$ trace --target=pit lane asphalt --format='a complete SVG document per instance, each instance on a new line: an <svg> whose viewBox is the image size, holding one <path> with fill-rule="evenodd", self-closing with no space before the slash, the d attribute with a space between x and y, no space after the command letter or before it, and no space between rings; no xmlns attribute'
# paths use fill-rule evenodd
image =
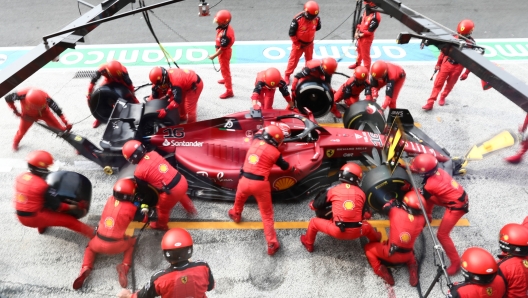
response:
<svg viewBox="0 0 528 298"><path fill-rule="evenodd" d="M381 279L374 275L363 254L360 241L341 241L319 234L312 254L305 251L298 239L303 230L277 230L282 247L275 257L267 257L262 230L191 230L195 243L194 258L208 261L216 280L216 289L209 293L208 297L386 297L388 292ZM14 177L24 170L15 163L10 171L0 173L0 199L4 207L0 212L3 219L0 242L0 295L7 297L100 297L113 296L120 290L115 269L122 256L98 256L93 273L81 291L74 292L71 286L80 269L85 246L88 241L81 236L61 228L51 228L43 235L18 223L13 213L12 201ZM464 154L473 144L481 142L504 129L515 130L526 114L494 90L482 92L479 79L472 75L464 82L458 82L445 105L425 114L421 109L433 85L429 80L433 65L404 65L408 76L397 105L409 109L424 131L454 156ZM481 246L492 252L498 252L497 237L499 229L508 222L520 222L527 214L528 187L524 184L528 169L525 162L518 166L507 165L502 159L518 150L517 146L491 155L482 161L470 162L467 176L456 178L470 196L470 212L466 215L471 227L458 227L453 230L452 237L460 253L470 246ZM13 153L9 147L19 122L6 107L0 111L0 131L6 140L0 149L0 157L22 161L30 151L36 149L49 150L61 163L61 169L78 171L93 182L93 204L90 213L83 221L95 226L115 179L85 164L69 145L40 128L33 127L22 142L20 152ZM256 70L252 65L232 65L235 98L223 101L216 98L224 89L215 82L221 77L209 66L192 67L200 74L206 87L201 96L198 112L199 121L247 109ZM73 123L89 115L84 100L88 79L71 79L76 70L41 70L20 86L38 86L48 91L59 104ZM135 260L137 287L144 284L152 273L166 266L159 247L162 233L147 229L140 238ZM195 218L188 217L178 205L170 216L176 220L226 221L230 203L195 200L199 215ZM30 1L38 11L26 10L32 19L49 28L33 37L52 32L75 17L76 5L59 1L73 11L70 15L44 18L58 12L67 13L59 5L53 6L58 11L52 12L34 1ZM486 13L498 8L490 1L480 1L478 15L481 20L475 37L503 37L510 32L501 21L486 18ZM295 204L275 204L276 221L306 221L314 214L307 208L308 198ZM2 33L14 39L1 38L3 46L30 45L24 43L26 36L13 36L10 22L17 11L8 3L7 10L2 11ZM87 40L93 43L152 42L144 26L136 20L137 39L117 40L125 35L112 39L94 35L108 25L93 32ZM420 277L424 291L436 273L429 234L424 230L427 250ZM454 1L443 1L444 6L431 6L431 15L447 16L452 8L452 19L442 23L454 26L459 19L466 16ZM407 269L403 268L394 271L396 283L394 289L397 297L417 297L416 290L409 286ZM252 34L240 24L241 30L237 32L238 40L285 39L283 29L272 32L261 30ZM104 128L91 129L92 117L74 126L73 130L97 143ZM300 4L278 10L274 23L288 24L293 14L300 10ZM512 64L501 63L505 70L519 78L525 77L528 62ZM223 1L217 8L225 8L232 4L247 18L256 18L241 1ZM128 68L135 83L145 83L149 69L140 67ZM248 204L243 215L245 221L260 221L257 206ZM183 2L192 18L185 15L181 20L194 20L196 2ZM378 34L382 38L385 30L397 30L389 27L389 19L385 17ZM200 41L210 41L211 17L204 31ZM348 14L341 11L343 18L323 19L323 26L335 21L337 26ZM512 9L507 18L521 20L520 9ZM501 34L486 36L481 30L488 27ZM430 297L442 297L441 288L437 284ZM329 1L336 12L344 7L341 2ZM278 94L274 107L283 108L285 104ZM348 38L348 28L342 28L343 34L332 39ZM164 36L171 41L181 41L168 31ZM337 76L332 86L339 86L345 79ZM181 31L195 37L191 30L189 25ZM347 65L340 65L338 71L348 73ZM434 218L442 217L440 210L435 210ZM146 96L147 90L143 89L137 94ZM269 16L273 10L269 9L262 12ZM422 246L417 242L417 250L423 252ZM411 1L403 1L407 5L414 8ZM452 280L463 280L459 274ZM285 64L273 66L284 69ZM415 9L427 14L424 9Z"/></svg>

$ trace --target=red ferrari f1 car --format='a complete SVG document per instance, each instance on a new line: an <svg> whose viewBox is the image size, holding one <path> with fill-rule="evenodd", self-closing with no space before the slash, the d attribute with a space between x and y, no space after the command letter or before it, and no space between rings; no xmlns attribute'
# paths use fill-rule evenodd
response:
<svg viewBox="0 0 528 298"><path fill-rule="evenodd" d="M156 100L138 104L132 104L120 99L115 104L99 147L83 137L71 132L56 132L74 147L85 157L99 164L110 174L116 169L120 170L120 176L131 176L134 166L127 163L121 153L121 148L126 141L133 139L140 140L151 150L156 150L166 157L189 181L189 195L194 198L221 200L234 200L241 167L253 136L259 129L279 122L289 126L291 133L280 148L284 159L302 171L300 175L282 172L278 167L274 167L269 178L272 188L273 199L279 201L303 199L327 187L337 180L338 169L346 162L354 161L365 167L365 174L362 185L371 207L379 211L385 202L406 192L410 187L408 174L401 166L392 171L386 164L386 156L383 149L386 144L385 127L387 122L379 106L375 102L361 101L348 108L344 116L344 128L320 126L309 111L304 115L282 110L247 111L189 124L178 124L177 113L162 120L158 120L156 111L166 103ZM414 125L414 121L408 110L395 109L390 111L388 123L398 116L408 140L405 144L404 153L411 157L424 152L434 154L445 169L456 174L461 168L460 163L454 164L448 152L439 146Z"/></svg>

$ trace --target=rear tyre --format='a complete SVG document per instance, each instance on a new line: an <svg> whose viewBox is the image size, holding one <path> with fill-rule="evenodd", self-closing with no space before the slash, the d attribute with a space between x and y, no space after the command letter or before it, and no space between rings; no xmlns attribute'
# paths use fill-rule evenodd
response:
<svg viewBox="0 0 528 298"><path fill-rule="evenodd" d="M367 201L370 207L379 212L382 210L383 205L393 199L401 200L407 191L411 190L411 185L408 180L407 172L402 167L397 167L391 177L390 169L385 165L381 165L365 173L365 175L363 179L361 188L365 193Z"/></svg>

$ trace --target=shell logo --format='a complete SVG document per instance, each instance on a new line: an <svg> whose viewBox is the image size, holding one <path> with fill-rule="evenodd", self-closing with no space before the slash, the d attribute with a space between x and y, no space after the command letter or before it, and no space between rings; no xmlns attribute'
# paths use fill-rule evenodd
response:
<svg viewBox="0 0 528 298"><path fill-rule="evenodd" d="M114 207L117 207L119 205L120 201L119 200L115 200L114 205Z"/></svg>
<svg viewBox="0 0 528 298"><path fill-rule="evenodd" d="M451 185L454 187L452 188L458 189L459 185L455 180L451 180Z"/></svg>
<svg viewBox="0 0 528 298"><path fill-rule="evenodd" d="M182 70L186 73L189 73L189 70L188 69L184 69Z"/></svg>
<svg viewBox="0 0 528 298"><path fill-rule="evenodd" d="M414 221L414 216L412 214L408 214L408 217L411 223L412 222Z"/></svg>
<svg viewBox="0 0 528 298"><path fill-rule="evenodd" d="M249 138L245 137L247 138L244 138L244 142L249 142Z"/></svg>
<svg viewBox="0 0 528 298"><path fill-rule="evenodd" d="M522 262L525 267L528 268L528 260L524 259L526 260L522 260L524 261Z"/></svg>
<svg viewBox="0 0 528 298"><path fill-rule="evenodd" d="M277 190L283 190L287 189L291 187L297 183L297 181L296 179L292 177L286 176L287 177L282 177L275 180L273 184L273 188Z"/></svg>
<svg viewBox="0 0 528 298"><path fill-rule="evenodd" d="M165 164L160 164L158 168L161 173L167 173L168 169L169 169L167 165Z"/></svg>
<svg viewBox="0 0 528 298"><path fill-rule="evenodd" d="M401 242L406 243L410 242L411 240L411 235L407 232L403 232L401 233L400 233L399 237Z"/></svg>
<svg viewBox="0 0 528 298"><path fill-rule="evenodd" d="M254 164L258 163L259 159L259 156L255 154L251 154L248 158L248 161L249 163L254 165Z"/></svg>
<svg viewBox="0 0 528 298"><path fill-rule="evenodd" d="M354 202L350 200L346 200L343 204L343 209L346 210L353 210L355 206Z"/></svg>
<svg viewBox="0 0 528 298"><path fill-rule="evenodd" d="M465 261L462 262L462 267L467 268L467 262Z"/></svg>
<svg viewBox="0 0 528 298"><path fill-rule="evenodd" d="M149 160L150 158L147 154L146 156L145 154L144 159Z"/></svg>
<svg viewBox="0 0 528 298"><path fill-rule="evenodd" d="M350 189L351 185L350 187L350 184L346 184L345 187L348 189Z"/></svg>
<svg viewBox="0 0 528 298"><path fill-rule="evenodd" d="M25 195L18 193L16 196L16 201L19 203L26 203L28 199L27 198Z"/></svg>
<svg viewBox="0 0 528 298"><path fill-rule="evenodd" d="M420 169L421 172L425 172L425 168L423 167L421 168Z"/></svg>
<svg viewBox="0 0 528 298"><path fill-rule="evenodd" d="M114 218L110 217L106 217L108 218L105 218L104 223L105 227L110 229L114 227L115 222Z"/></svg>

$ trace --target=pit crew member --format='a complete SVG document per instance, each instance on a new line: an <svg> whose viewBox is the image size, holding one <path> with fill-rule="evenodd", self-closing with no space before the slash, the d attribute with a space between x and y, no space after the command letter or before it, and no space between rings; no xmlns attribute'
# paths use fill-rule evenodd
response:
<svg viewBox="0 0 528 298"><path fill-rule="evenodd" d="M370 84L373 89L372 92L374 100L378 98L378 90L385 86L386 86L385 96L385 100L381 107L384 111L387 107L391 108L396 108L396 104L400 91L404 84L406 76L404 69L398 65L384 61L378 60L372 66L370 70L371 74Z"/></svg>
<svg viewBox="0 0 528 298"><path fill-rule="evenodd" d="M263 108L264 109L272 109L273 107L274 97L277 87L289 105L288 106L287 109L293 109L294 105L292 99L288 90L288 86L282 78L280 72L277 68L272 67L258 73L255 83L255 87L251 96L252 102L253 107L257 109ZM260 106L256 103L260 102Z"/></svg>
<svg viewBox="0 0 528 298"><path fill-rule="evenodd" d="M230 23L232 18L231 13L227 10L220 10L216 15L214 21L218 26L216 29L216 42L215 44L216 52L208 57L212 60L218 56L220 67L220 71L223 78L217 82L220 84L225 84L226 91L218 97L224 99L234 97L232 86L232 78L230 70L230 62L232 54L232 47L235 41L235 36L234 31Z"/></svg>
<svg viewBox="0 0 528 298"><path fill-rule="evenodd" d="M318 79L325 82L331 89L331 82L332 76L335 72L338 66L337 62L334 58L328 57L327 58L321 59L310 60L301 71L294 75L294 79L292 85L292 96L293 100L295 100L297 85L300 84L306 80L313 79Z"/></svg>
<svg viewBox="0 0 528 298"><path fill-rule="evenodd" d="M502 254L498 256L498 265L501 272L507 283L506 297L510 298L517 297L528 297L528 229L523 225L515 223L506 224L500 231L499 236L499 244Z"/></svg>
<svg viewBox="0 0 528 298"><path fill-rule="evenodd" d="M505 158L506 161L510 163L515 164L520 163L524 154L528 151L528 139L525 138L521 143L521 147L520 149L515 155ZM528 113L523 124L519 128L519 132L524 135L528 126Z"/></svg>
<svg viewBox="0 0 528 298"><path fill-rule="evenodd" d="M365 67L370 71L371 61L370 52L375 32L379 25L381 21L381 14L378 12L372 10L372 8L377 6L375 4L369 1L364 1L365 10L357 26L355 33L355 38L357 41L357 56L356 63L349 66L349 69L353 69L361 65L362 61Z"/></svg>
<svg viewBox="0 0 528 298"><path fill-rule="evenodd" d="M348 79L345 83L339 87L334 95L334 101L335 103L331 111L337 118L341 118L342 116L336 106L340 101L344 100L347 107L349 107L353 104L359 101L359 96L361 92L365 91L366 99L369 100L373 100L370 85L368 78L369 76L369 71L365 66L361 66L355 67L354 75Z"/></svg>

